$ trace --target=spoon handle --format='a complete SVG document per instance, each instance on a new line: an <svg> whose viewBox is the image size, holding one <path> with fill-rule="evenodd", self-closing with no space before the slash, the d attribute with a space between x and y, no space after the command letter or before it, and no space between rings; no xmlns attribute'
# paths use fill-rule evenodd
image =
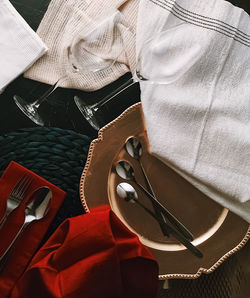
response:
<svg viewBox="0 0 250 298"><path fill-rule="evenodd" d="M184 237L190 240L192 240L194 239L192 234L177 218L160 203L155 197L151 194L140 184L136 182L136 183L144 193L148 196L151 201L155 203L160 210L173 225L182 233Z"/></svg>
<svg viewBox="0 0 250 298"><path fill-rule="evenodd" d="M161 219L160 220L162 225L166 226L165 227L169 232L171 234L181 243L188 249L197 257L202 258L203 256L202 252L190 242L187 238L183 236L183 234L173 228L166 223ZM140 206L153 217L158 221L159 220L154 213L140 202L141 201L136 200L135 202Z"/></svg>
<svg viewBox="0 0 250 298"><path fill-rule="evenodd" d="M145 170L140 159L138 159L143 175L146 182L147 187L150 193L155 197L155 195L153 189L145 171ZM166 220L163 213L161 212L155 203L156 202L152 202L153 208L154 208L155 214L157 217L157 218L161 217L161 220L165 222L166 222ZM164 235L169 237L169 233L167 229L166 230L166 226L162 224L160 220L158 221L161 228L162 232Z"/></svg>

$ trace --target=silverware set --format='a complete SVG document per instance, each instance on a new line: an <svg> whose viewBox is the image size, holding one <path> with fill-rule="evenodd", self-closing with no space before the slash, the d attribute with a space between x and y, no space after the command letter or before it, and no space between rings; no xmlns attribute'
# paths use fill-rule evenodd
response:
<svg viewBox="0 0 250 298"><path fill-rule="evenodd" d="M146 185L148 190L153 197L155 197L155 195L150 182L145 172L143 165L141 161L142 151L142 147L141 143L138 139L134 137L130 137L127 141L125 145L126 150L129 155L138 161L142 171L145 182L146 180ZM159 224L163 234L166 236L169 236L169 233L164 224L161 223L162 219L165 223L165 218L162 212L157 208L157 204L156 203L152 201L152 203L154 210L156 216L161 219L159 222Z"/></svg>
<svg viewBox="0 0 250 298"><path fill-rule="evenodd" d="M119 176L125 180L134 182L134 183L146 196L151 202L153 207L154 211L153 211L148 208L139 200L138 195L136 191L132 185L126 182L123 182L117 185L117 189L116 190L118 197L128 202L136 203L142 208L151 216L157 221L161 228L163 235L167 237L171 235L174 237L188 249L197 257L201 258L203 255L201 251L191 243L194 238L191 232L164 206L159 202L154 193L153 189L142 164L141 160L142 150L142 146L138 138L134 137L130 137L125 144L125 148L128 154L138 161L147 185L146 188L136 181L134 169L130 163L124 160L118 161L115 167L116 172Z"/></svg>
<svg viewBox="0 0 250 298"><path fill-rule="evenodd" d="M2 268L5 259L9 252L12 248L16 242L18 238L30 223L42 219L47 213L49 209L49 205L52 195L50 188L45 186L43 186L34 190L27 200L24 211L24 221L22 225L17 232L11 241L6 245L7 247L4 251L0 256L0 267ZM33 181L33 177L28 174L24 174L17 182L11 191L7 200L6 209L4 215L0 221L0 229L3 229L6 221L9 215L15 210L19 207L22 202L27 196L31 185Z"/></svg>

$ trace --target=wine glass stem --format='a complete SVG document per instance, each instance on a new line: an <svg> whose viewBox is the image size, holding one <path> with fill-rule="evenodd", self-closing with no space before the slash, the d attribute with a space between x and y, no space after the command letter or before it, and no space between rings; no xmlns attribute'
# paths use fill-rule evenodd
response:
<svg viewBox="0 0 250 298"><path fill-rule="evenodd" d="M99 109L101 107L108 102L121 93L128 88L136 83L138 83L132 79L134 78L131 78L128 80L123 84L116 89L107 96L105 97L100 101L94 105L93 106L92 108L95 110Z"/></svg>
<svg viewBox="0 0 250 298"><path fill-rule="evenodd" d="M35 106L33 107L38 108L42 102L56 90L60 82L61 82L67 78L67 76L62 76L64 77L59 78L56 83L49 88L48 89L48 90L39 97L36 101L32 103L32 106Z"/></svg>

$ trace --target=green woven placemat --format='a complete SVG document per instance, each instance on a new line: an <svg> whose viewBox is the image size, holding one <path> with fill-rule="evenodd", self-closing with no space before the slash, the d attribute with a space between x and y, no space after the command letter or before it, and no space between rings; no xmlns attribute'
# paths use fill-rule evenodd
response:
<svg viewBox="0 0 250 298"><path fill-rule="evenodd" d="M66 130L58 128L34 127L36 128L26 128L0 136L0 176L12 160L27 168L65 191L67 195L62 205L50 227L46 239L51 234L64 219L78 215L83 214L84 212L79 196L79 182L86 160L91 139L87 136L75 132L70 130Z"/></svg>

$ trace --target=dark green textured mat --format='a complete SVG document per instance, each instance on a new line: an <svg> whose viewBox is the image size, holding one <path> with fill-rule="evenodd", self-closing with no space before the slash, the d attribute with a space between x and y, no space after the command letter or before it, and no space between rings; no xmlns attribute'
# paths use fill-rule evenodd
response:
<svg viewBox="0 0 250 298"><path fill-rule="evenodd" d="M79 195L79 182L86 160L91 139L87 136L75 132L70 130L65 130L58 128L34 127L36 128L25 128L0 136L0 176L12 160L27 168L65 191L67 195L52 224L45 238L47 239L64 219L85 213L84 212Z"/></svg>

